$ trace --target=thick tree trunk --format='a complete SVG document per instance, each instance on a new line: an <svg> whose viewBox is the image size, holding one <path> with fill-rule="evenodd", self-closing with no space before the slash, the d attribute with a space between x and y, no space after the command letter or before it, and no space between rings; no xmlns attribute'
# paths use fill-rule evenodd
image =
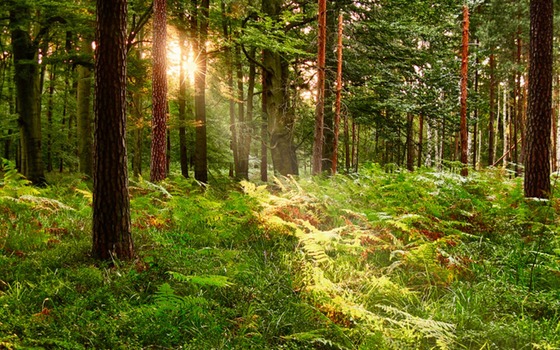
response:
<svg viewBox="0 0 560 350"><path fill-rule="evenodd" d="M151 154L150 181L157 182L163 180L167 176L166 157L167 107L167 87L166 64L166 0L154 0L153 41L153 52L152 99L152 135Z"/></svg>
<svg viewBox="0 0 560 350"><path fill-rule="evenodd" d="M326 69L325 65L326 61L326 20L327 16L326 9L326 0L319 0L318 21L319 25L318 32L317 87L317 95L316 108L315 125L313 149L312 174L317 176L322 170L323 142L323 136L325 105L325 75Z"/></svg>
<svg viewBox="0 0 560 350"><path fill-rule="evenodd" d="M467 113L467 95L468 73L468 59L469 37L469 10L467 5L463 5L463 19L462 42L462 53L461 76L461 101L460 99L461 108L461 161L463 165L461 172L461 176L468 176L468 170L467 166L468 162L468 136Z"/></svg>
<svg viewBox="0 0 560 350"><path fill-rule="evenodd" d="M530 0L530 15L531 21L530 38L528 118L526 133L526 143L527 147L526 156L524 192L526 197L548 198L551 194L550 175L550 137L552 106L553 30L553 0Z"/></svg>
<svg viewBox="0 0 560 350"><path fill-rule="evenodd" d="M13 55L17 104L18 121L20 132L21 158L21 172L33 183L39 185L45 184L44 167L42 156L42 146L40 100L40 72L38 64L38 45L32 39L29 32L23 29L26 25L30 25L31 11L27 6L19 6L10 11L10 27Z"/></svg>
<svg viewBox="0 0 560 350"><path fill-rule="evenodd" d="M288 63L279 52L275 52L266 48L263 52L264 77L265 81L263 92L263 97L266 102L266 113L268 120L268 133L270 137L270 147L272 159L275 171L282 175L298 175L298 167L295 146L293 142L293 133L295 118L292 108L290 108L290 99L289 68ZM282 0L263 0L262 3L263 12L268 15L276 21L280 20Z"/></svg>
<svg viewBox="0 0 560 350"><path fill-rule="evenodd" d="M93 187L93 257L106 260L115 258L129 259L135 256L131 234L130 205L129 199L126 142L126 59L127 45L126 40L127 0L97 0L97 44L95 68L95 127Z"/></svg>

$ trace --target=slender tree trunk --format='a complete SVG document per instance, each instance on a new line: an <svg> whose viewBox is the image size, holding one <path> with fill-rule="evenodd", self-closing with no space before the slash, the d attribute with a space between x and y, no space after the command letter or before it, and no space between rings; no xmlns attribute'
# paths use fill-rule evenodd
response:
<svg viewBox="0 0 560 350"><path fill-rule="evenodd" d="M496 118L496 103L495 99L496 87L495 64L495 55L492 53L489 58L490 62L490 80L489 103L489 112L488 135L488 166L492 166L494 163L495 131L495 126L494 126Z"/></svg>
<svg viewBox="0 0 560 350"><path fill-rule="evenodd" d="M195 152L194 156L195 164L195 177L199 182L208 183L207 134L206 105L206 82L207 60L207 48L206 44L208 32L209 18L209 0L202 0L198 11L197 38L194 42L196 43L194 52L196 57L198 57L197 64L197 69L195 73L195 120L196 124L195 139ZM197 4L196 0L192 3Z"/></svg>
<svg viewBox="0 0 560 350"><path fill-rule="evenodd" d="M95 67L95 119L93 211L93 257L105 260L116 259L130 259L135 255L131 234L130 207L128 188L128 179L126 141L126 60L127 44L126 40L127 0L97 0L97 47Z"/></svg>
<svg viewBox="0 0 560 350"><path fill-rule="evenodd" d="M252 48L250 52L250 56L254 59L249 62L249 71L247 93L247 105L245 125L245 129L246 133L243 142L244 158L246 152L247 162L247 179L249 175L249 160L251 149L252 135L255 130L253 126L254 110L254 102L256 75L256 66L255 62L256 54L256 49Z"/></svg>
<svg viewBox="0 0 560 350"><path fill-rule="evenodd" d="M475 171L477 169L478 149L478 141L479 119L478 121L479 115L479 111L478 106L475 106L473 111L474 127L472 141L472 166ZM480 62L477 54L475 62L476 64L474 82L474 88L475 96L478 96L479 86L479 71L478 67ZM478 38L476 41L477 45L479 44Z"/></svg>
<svg viewBox="0 0 560 350"><path fill-rule="evenodd" d="M179 132L180 163L182 176L188 179L189 175L188 166L187 140L186 128L187 120L186 106L187 92L187 79L185 69L185 63L187 59L187 32L183 29L179 29L179 41L181 56L179 79L178 104Z"/></svg>
<svg viewBox="0 0 560 350"><path fill-rule="evenodd" d="M240 46L237 46L235 52L237 73L238 113L238 118L240 127L238 148L239 156L238 162L239 162L237 173L238 178L249 180L249 160L251 136L250 135L250 124L247 109L247 116L245 113L245 108L244 83L243 85L244 78L241 51Z"/></svg>
<svg viewBox="0 0 560 350"><path fill-rule="evenodd" d="M53 122L54 98L56 71L56 65L52 64L49 76L49 86L48 91L47 110L46 114L47 118L47 153L46 162L48 172L53 172L53 163L52 148L53 140L52 142Z"/></svg>
<svg viewBox="0 0 560 350"><path fill-rule="evenodd" d="M152 55L153 59L152 92L152 134L150 176L150 180L154 182L162 181L167 176L166 165L166 141L167 119L167 87L166 64L166 14L167 0L154 0L153 41L153 51Z"/></svg>
<svg viewBox="0 0 560 350"><path fill-rule="evenodd" d="M344 135L345 157L345 168L347 173L349 173L350 172L351 164L350 141L350 119L347 113L344 116Z"/></svg>
<svg viewBox="0 0 560 350"><path fill-rule="evenodd" d="M268 102L267 99L268 92L267 79L267 73L264 68L262 71L262 86L263 92L261 98L262 105L261 106L261 114L262 118L261 125L261 164L260 169L261 177L261 181L266 182L268 181L268 146L267 148L268 140L268 118L269 120L267 109ZM265 56L263 51L263 61Z"/></svg>
<svg viewBox="0 0 560 350"><path fill-rule="evenodd" d="M461 102L460 100L461 108L461 161L463 165L461 172L461 176L468 176L468 170L467 166L468 162L468 136L467 113L467 97L468 75L468 59L469 37L469 10L467 5L463 5L463 20L462 43L462 53L461 76Z"/></svg>
<svg viewBox="0 0 560 350"><path fill-rule="evenodd" d="M326 20L327 16L326 7L326 0L318 0L319 7L318 18L319 25L318 30L318 48L317 71L317 99L313 151L312 174L317 175L322 172L323 138L325 99L325 75L326 69L325 65L326 61Z"/></svg>
<svg viewBox="0 0 560 350"><path fill-rule="evenodd" d="M338 20L337 61L337 80L336 89L335 112L334 130L333 137L332 163L331 167L331 171L333 175L337 173L338 153L338 148L339 134L341 114L341 105L342 83L343 54L343 16L341 13Z"/></svg>
<svg viewBox="0 0 560 350"><path fill-rule="evenodd" d="M77 67L78 75L77 102L78 117L77 120L79 167L80 172L87 175L89 177L93 177L93 133L91 111L92 76L90 67L82 65ZM84 53L91 54L91 43L87 40L81 45Z"/></svg>
<svg viewBox="0 0 560 350"><path fill-rule="evenodd" d="M531 20L530 37L528 119L526 134L526 142L527 148L526 157L524 191L526 197L548 198L551 194L550 177L550 140L552 97L553 39L553 0L530 0L530 16Z"/></svg>
<svg viewBox="0 0 560 350"><path fill-rule="evenodd" d="M418 153L417 166L419 169L422 165L423 149L423 145L424 139L423 141L424 125L424 116L420 114L419 123L419 130Z"/></svg>
<svg viewBox="0 0 560 350"><path fill-rule="evenodd" d="M407 163L407 168L410 172L414 171L414 144L413 135L414 115L411 113L407 113L407 130L406 149L407 157L406 155Z"/></svg>

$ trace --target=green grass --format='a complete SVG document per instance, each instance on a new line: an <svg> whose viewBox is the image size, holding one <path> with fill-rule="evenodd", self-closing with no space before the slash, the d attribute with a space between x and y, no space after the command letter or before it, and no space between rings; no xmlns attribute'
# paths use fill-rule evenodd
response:
<svg viewBox="0 0 560 350"><path fill-rule="evenodd" d="M497 170L477 173L465 180L454 173L422 169L415 173L402 172L386 173L376 166L365 166L360 175L325 178L279 179L269 187L219 180L204 192L196 182L175 175L157 186L141 179L131 182L132 224L137 256L132 262L101 263L90 258L91 234L90 184L77 177L58 175L50 179L51 187L32 189L12 172L6 174L0 196L0 349L361 349L554 349L560 347L560 237L558 231L560 199L539 203L523 200L521 181L507 178Z"/></svg>

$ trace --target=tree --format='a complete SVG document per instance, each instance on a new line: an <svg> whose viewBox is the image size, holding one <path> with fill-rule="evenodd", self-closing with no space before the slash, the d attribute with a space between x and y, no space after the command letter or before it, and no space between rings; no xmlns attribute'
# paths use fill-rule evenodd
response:
<svg viewBox="0 0 560 350"><path fill-rule="evenodd" d="M77 122L79 167L79 171L90 177L93 175L93 152L92 154L93 139L91 109L91 78L91 66L84 64L77 67L78 74L77 91ZM90 41L83 38L82 46L84 53L91 54L91 45Z"/></svg>
<svg viewBox="0 0 560 350"><path fill-rule="evenodd" d="M197 0L192 0L193 6L192 24L193 36L193 50L194 56L198 58L196 62L197 68L195 75L195 121L196 125L195 138L195 151L194 155L195 169L195 179L204 183L208 183L208 156L206 114L206 86L207 58L207 41L209 21L209 0L201 0L200 6Z"/></svg>
<svg viewBox="0 0 560 350"><path fill-rule="evenodd" d="M552 104L553 33L553 0L531 0L530 5L530 41L528 107L526 135L526 157L524 191L526 197L549 198L551 189L550 182L550 139Z"/></svg>
<svg viewBox="0 0 560 350"><path fill-rule="evenodd" d="M131 234L130 203L129 199L126 142L126 70L127 36L126 30L127 20L127 0L97 0L97 40L95 68L95 127L93 189L93 257L106 260L116 257L122 259L133 258L134 252Z"/></svg>
<svg viewBox="0 0 560 350"><path fill-rule="evenodd" d="M324 117L325 111L325 86L326 40L326 27L327 11L326 0L319 0L318 19L318 33L319 31L318 40L317 71L317 97L316 106L315 127L313 148L312 169L312 173L315 175L319 174L322 170L323 142Z"/></svg>
<svg viewBox="0 0 560 350"><path fill-rule="evenodd" d="M41 185L45 183L44 168L42 156L41 113L41 99L40 72L38 62L38 50L40 42L49 29L44 25L32 39L32 9L27 2L10 1L11 8L9 12L10 28L14 66L14 73L17 101L18 122L20 130L21 158L20 165L22 174L35 184Z"/></svg>
<svg viewBox="0 0 560 350"><path fill-rule="evenodd" d="M461 161L463 165L461 172L461 176L468 176L468 170L467 166L468 160L468 136L467 113L467 97L468 75L468 59L469 37L469 9L467 5L463 5L463 18L462 41L462 52L461 75L461 90L460 109L461 107L460 115L461 119L460 123L461 145Z"/></svg>
<svg viewBox="0 0 560 350"><path fill-rule="evenodd" d="M154 0L154 7L153 34L153 60L152 93L152 136L150 177L151 181L156 182L163 180L167 175L166 147L167 117L167 87L166 64L166 0Z"/></svg>

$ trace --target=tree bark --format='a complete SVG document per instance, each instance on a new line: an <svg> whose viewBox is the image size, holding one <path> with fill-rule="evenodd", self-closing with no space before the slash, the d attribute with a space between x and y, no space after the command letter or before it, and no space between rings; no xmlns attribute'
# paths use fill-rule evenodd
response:
<svg viewBox="0 0 560 350"><path fill-rule="evenodd" d="M463 5L463 19L462 42L462 53L461 76L461 101L460 99L461 110L461 161L463 165L461 172L461 176L468 176L468 170L467 166L468 162L468 136L467 113L467 95L468 73L468 59L469 37L469 10L467 5Z"/></svg>
<svg viewBox="0 0 560 350"><path fill-rule="evenodd" d="M127 154L126 149L126 65L127 45L126 38L127 0L97 0L97 41L95 69L96 73L95 83L95 127L93 187L93 257L105 260L116 258L129 259L134 256L134 249L131 235L130 206L128 187Z"/></svg>
<svg viewBox="0 0 560 350"><path fill-rule="evenodd" d="M325 90L326 36L326 19L327 15L326 10L326 0L319 0L318 20L319 24L318 37L317 74L317 97L313 151L312 174L317 176L322 170L323 142L323 138L325 99Z"/></svg>
<svg viewBox="0 0 560 350"><path fill-rule="evenodd" d="M337 80L336 87L335 110L335 114L333 138L332 157L331 171L334 176L337 172L338 154L338 147L341 112L342 79L343 57L343 16L344 15L340 14L338 19L337 54Z"/></svg>
<svg viewBox="0 0 560 350"><path fill-rule="evenodd" d="M150 178L152 182L162 181L167 176L166 165L166 142L167 120L167 87L166 64L166 0L154 0L153 39L153 47L152 104L152 134L151 155Z"/></svg>
<svg viewBox="0 0 560 350"><path fill-rule="evenodd" d="M266 102L266 113L268 120L268 133L270 136L270 145L272 160L275 171L284 176L291 175L298 175L298 166L295 146L293 142L293 133L295 118L293 111L290 107L289 88L289 71L288 62L279 52L275 52L269 49L264 49L263 54L264 76L266 89L263 89L263 97ZM263 0L262 3L263 12L276 21L280 20L282 0Z"/></svg>
<svg viewBox="0 0 560 350"><path fill-rule="evenodd" d="M551 194L550 177L550 137L552 106L553 30L553 0L530 0L530 16L531 20L530 39L528 115L525 141L527 146L526 157L524 191L526 197L548 198Z"/></svg>
<svg viewBox="0 0 560 350"><path fill-rule="evenodd" d="M16 108L19 115L18 121L20 132L21 158L21 172L33 183L37 185L44 185L46 181L44 174L44 165L42 157L42 146L40 100L40 72L38 62L38 43L31 38L30 32L24 28L30 27L31 9L24 5L14 5L9 15L10 19L10 27L13 55L17 104Z"/></svg>
<svg viewBox="0 0 560 350"><path fill-rule="evenodd" d="M494 163L495 132L496 110L496 88L495 63L495 55L492 53L489 58L490 62L490 80L489 103L489 112L488 135L488 166L492 166Z"/></svg>
<svg viewBox="0 0 560 350"><path fill-rule="evenodd" d="M195 169L195 179L203 183L208 183L207 136L206 111L206 82L207 60L207 48L206 44L208 32L209 10L209 0L202 0L195 21L195 26L197 34L196 38L193 42L194 54L198 59L196 63L197 67L195 74L195 121L196 125L195 138L195 151L194 155ZM197 4L197 0L193 0L193 4Z"/></svg>

